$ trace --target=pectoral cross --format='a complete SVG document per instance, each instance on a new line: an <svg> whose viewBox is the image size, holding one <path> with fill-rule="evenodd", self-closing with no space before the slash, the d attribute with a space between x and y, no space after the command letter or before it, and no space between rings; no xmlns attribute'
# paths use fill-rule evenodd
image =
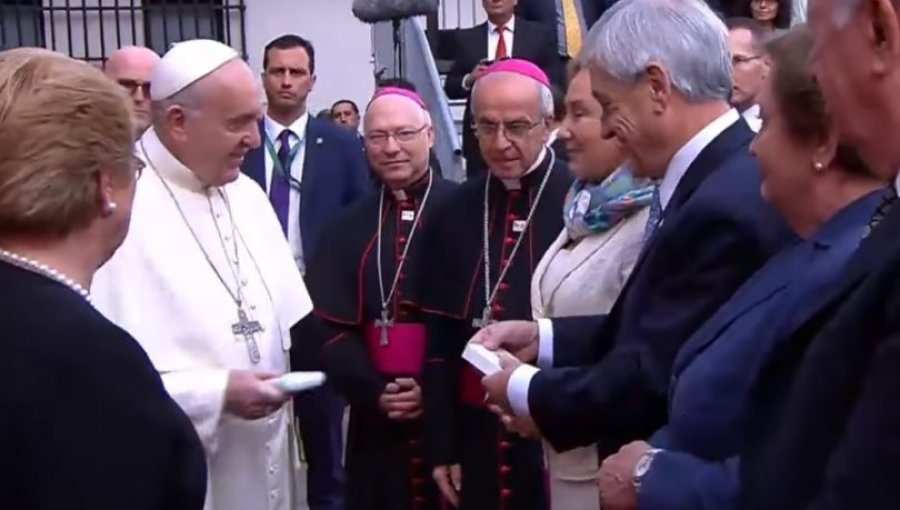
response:
<svg viewBox="0 0 900 510"><path fill-rule="evenodd" d="M394 326L394 321L390 318L389 320L388 311L383 309L381 313L381 318L375 321L376 326L380 328L380 346L385 347L388 345L389 341L388 329Z"/></svg>
<svg viewBox="0 0 900 510"><path fill-rule="evenodd" d="M486 306L483 310L481 317L473 319L472 324L473 328L482 329L496 322L490 318L491 313L490 306Z"/></svg>
<svg viewBox="0 0 900 510"><path fill-rule="evenodd" d="M243 308L238 308L238 322L232 325L232 333L237 336L242 336L247 345L248 354L251 362L255 364L260 362L261 357L257 342L253 335L263 331L261 324L255 320L250 321Z"/></svg>

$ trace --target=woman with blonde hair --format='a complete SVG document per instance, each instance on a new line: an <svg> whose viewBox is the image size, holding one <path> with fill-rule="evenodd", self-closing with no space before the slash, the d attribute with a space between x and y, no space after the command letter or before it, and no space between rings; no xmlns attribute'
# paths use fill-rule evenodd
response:
<svg viewBox="0 0 900 510"><path fill-rule="evenodd" d="M0 370L6 382L0 390L0 499L4 508L20 510L104 510L108 509L191 510L203 508L206 475L204 452L188 419L168 396L154 367L136 341L93 309L88 291L93 274L116 250L127 234L136 178L142 168L133 156L130 106L124 92L95 67L42 49L18 49L0 52L0 288L0 321L4 325L0 346Z"/></svg>
<svg viewBox="0 0 900 510"><path fill-rule="evenodd" d="M565 99L566 115L560 127L559 138L565 142L570 160L570 167L576 178L564 205L565 227L540 261L534 273L531 288L531 303L535 319L608 313L618 297L635 263L641 248L653 193L650 183L634 179L626 167L624 150L615 139L604 139L602 135L602 108L592 94L588 69L573 61L570 67L570 82ZM595 479L599 468L597 447L589 446L558 454L546 441L544 445L550 473L551 508L555 510L597 508L600 494Z"/></svg>

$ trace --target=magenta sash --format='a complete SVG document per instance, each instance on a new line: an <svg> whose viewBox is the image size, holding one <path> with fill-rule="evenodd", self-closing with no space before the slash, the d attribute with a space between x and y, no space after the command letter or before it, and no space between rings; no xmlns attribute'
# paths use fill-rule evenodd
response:
<svg viewBox="0 0 900 510"><path fill-rule="evenodd" d="M417 377L421 375L425 357L426 339L426 330L424 324L414 323L397 323L391 327L387 328L387 344L382 346L382 329L371 322L366 326L365 333L366 342L370 356L377 370L384 375L393 376L408 376Z"/></svg>

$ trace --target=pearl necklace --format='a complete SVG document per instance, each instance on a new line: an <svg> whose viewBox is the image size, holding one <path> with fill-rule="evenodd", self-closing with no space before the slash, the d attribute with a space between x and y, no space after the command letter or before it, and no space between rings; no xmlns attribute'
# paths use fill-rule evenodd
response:
<svg viewBox="0 0 900 510"><path fill-rule="evenodd" d="M90 296L89 291L69 277L62 273L44 264L4 249L0 248L0 258L15 266L32 272L41 275L58 282L68 287L90 303Z"/></svg>

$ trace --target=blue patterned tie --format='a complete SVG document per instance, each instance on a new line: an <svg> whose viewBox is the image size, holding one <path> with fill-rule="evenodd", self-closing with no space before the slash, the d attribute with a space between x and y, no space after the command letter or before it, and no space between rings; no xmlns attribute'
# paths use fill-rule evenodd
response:
<svg viewBox="0 0 900 510"><path fill-rule="evenodd" d="M273 164L273 170L269 197L282 228L283 232L287 237L288 222L290 203L290 184L287 176L279 173ZM279 142L278 158L282 169L286 172L290 172L290 140L292 133L290 130L283 130L278 138Z"/></svg>
<svg viewBox="0 0 900 510"><path fill-rule="evenodd" d="M656 230L661 220L662 210L659 185L654 185L653 194L649 212L649 216L643 238L643 245L645 245Z"/></svg>

